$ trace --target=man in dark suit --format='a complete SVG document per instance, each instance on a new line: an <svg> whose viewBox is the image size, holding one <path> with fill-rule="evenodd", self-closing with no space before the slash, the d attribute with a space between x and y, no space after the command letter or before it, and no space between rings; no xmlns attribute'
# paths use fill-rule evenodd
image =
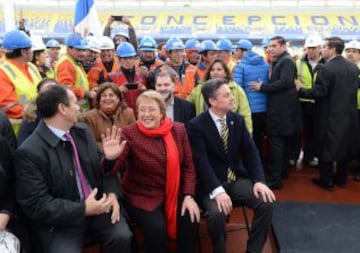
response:
<svg viewBox="0 0 360 253"><path fill-rule="evenodd" d="M76 97L72 91L61 86L55 85L42 92L37 99L37 109L43 119L33 133L21 146L16 152L15 164L16 182L16 196L17 200L38 234L43 251L47 253L80 253L85 243L91 240L102 243L102 252L122 252L126 253L130 252L132 234L120 209L118 198L120 192L115 178L104 179L101 175L101 166L112 167L112 141L107 137L103 142L103 149L106 160L103 160L95 142L89 131L84 125L76 124L79 110Z"/></svg>
<svg viewBox="0 0 360 253"><path fill-rule="evenodd" d="M338 37L331 37L324 40L321 49L321 54L326 62L320 70L314 85L309 91L297 84L300 97L315 99L315 105L317 116L317 125L315 128L318 132L316 141L319 151L319 162L320 176L311 180L316 185L327 190L332 191L335 184L343 188L346 186L346 181L350 158L354 155L358 154L360 141L359 134L360 133L357 108L357 94L359 70L356 65L348 61L341 56L344 49L344 41ZM336 173L334 173L333 166L333 162L337 162L337 166Z"/></svg>
<svg viewBox="0 0 360 253"><path fill-rule="evenodd" d="M159 92L163 97L167 105L166 116L170 118L174 121L181 122L185 124L195 117L195 109L193 105L189 102L183 99L174 96L173 93L175 85L175 80L173 76L166 72L159 72L155 78L155 90Z"/></svg>
<svg viewBox="0 0 360 253"><path fill-rule="evenodd" d="M267 185L272 189L278 189L282 188L282 177L287 177L289 172L289 160L297 160L300 147L299 145L301 126L301 118L300 103L298 99L298 95L294 84L296 76L296 67L295 63L290 55L287 51L286 40L280 36L272 37L268 45L268 49L271 61L271 70L270 83L262 86L262 82L254 82L250 83L251 89L260 91L268 94L268 104L266 124L270 143L270 155L268 171Z"/></svg>
<svg viewBox="0 0 360 253"><path fill-rule="evenodd" d="M202 89L204 99L209 109L188 123L187 128L192 148L198 179L197 184L199 188L198 197L208 215L208 230L212 243L214 253L226 253L226 232L225 228L227 215L230 214L233 206L245 205L255 211L247 247L247 252L261 252L271 221L273 207L271 203L275 200L274 194L264 183L264 177L260 157L256 147L245 125L243 117L238 114L231 112L233 105L233 98L225 79L211 79L205 83Z"/></svg>

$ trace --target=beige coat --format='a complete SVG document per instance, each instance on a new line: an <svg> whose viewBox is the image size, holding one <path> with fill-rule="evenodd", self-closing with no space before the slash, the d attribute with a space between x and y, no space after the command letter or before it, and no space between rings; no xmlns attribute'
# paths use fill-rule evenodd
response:
<svg viewBox="0 0 360 253"><path fill-rule="evenodd" d="M89 111L85 114L84 121L86 122L94 136L97 143L101 150L101 135L105 133L107 128L111 128L114 125L121 128L125 127L125 126L135 122L136 120L132 109L128 108L123 109L119 108L117 112L112 116L110 117L100 110L98 109L93 109Z"/></svg>

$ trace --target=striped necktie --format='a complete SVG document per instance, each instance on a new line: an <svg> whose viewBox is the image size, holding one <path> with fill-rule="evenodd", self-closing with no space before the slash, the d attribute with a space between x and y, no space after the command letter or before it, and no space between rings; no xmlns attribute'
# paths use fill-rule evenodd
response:
<svg viewBox="0 0 360 253"><path fill-rule="evenodd" d="M223 142L225 152L227 153L228 151L228 140L229 130L226 123L226 119L219 119L221 126L221 138ZM235 181L236 179L236 175L234 171L229 167L227 171L227 179L228 183L231 183Z"/></svg>

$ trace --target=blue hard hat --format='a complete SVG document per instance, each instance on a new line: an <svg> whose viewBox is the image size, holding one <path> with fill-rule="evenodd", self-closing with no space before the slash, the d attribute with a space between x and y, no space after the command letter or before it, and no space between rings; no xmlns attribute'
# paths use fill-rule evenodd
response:
<svg viewBox="0 0 360 253"><path fill-rule="evenodd" d="M233 46L230 40L226 39L222 39L220 40L216 43L216 47L217 46L219 50L231 52L233 51Z"/></svg>
<svg viewBox="0 0 360 253"><path fill-rule="evenodd" d="M18 30L15 30L8 32L4 35L2 45L3 48L7 50L21 49L24 48L31 48L32 46L32 42L30 38L25 32Z"/></svg>
<svg viewBox="0 0 360 253"><path fill-rule="evenodd" d="M132 57L136 55L136 52L132 44L128 42L121 42L123 43L119 44L116 50L116 52L117 56L122 57Z"/></svg>
<svg viewBox="0 0 360 253"><path fill-rule="evenodd" d="M185 49L188 50L199 50L200 46L200 42L196 39L190 39L186 41L185 44Z"/></svg>
<svg viewBox="0 0 360 253"><path fill-rule="evenodd" d="M180 38L176 37L171 37L166 43L165 48L166 46L166 51L174 50L178 50L185 49L185 46Z"/></svg>
<svg viewBox="0 0 360 253"><path fill-rule="evenodd" d="M253 46L251 42L249 40L245 39L241 39L241 41L240 39L236 45L236 49L237 48L248 50L251 50L252 46Z"/></svg>
<svg viewBox="0 0 360 253"><path fill-rule="evenodd" d="M79 33L72 33L68 35L65 40L65 45L78 49L89 49L89 47L88 43L87 43L85 38Z"/></svg>
<svg viewBox="0 0 360 253"><path fill-rule="evenodd" d="M157 44L155 40L150 36L145 36L141 39L140 44L140 51L156 51L157 47Z"/></svg>
<svg viewBox="0 0 360 253"><path fill-rule="evenodd" d="M203 53L210 50L213 51L217 51L219 50L215 43L211 40L205 40L200 43L199 53Z"/></svg>
<svg viewBox="0 0 360 253"><path fill-rule="evenodd" d="M0 48L2 48L3 40L4 39L0 38Z"/></svg>
<svg viewBox="0 0 360 253"><path fill-rule="evenodd" d="M46 44L46 47L49 48L59 48L61 47L59 42L58 41L54 39L50 39Z"/></svg>

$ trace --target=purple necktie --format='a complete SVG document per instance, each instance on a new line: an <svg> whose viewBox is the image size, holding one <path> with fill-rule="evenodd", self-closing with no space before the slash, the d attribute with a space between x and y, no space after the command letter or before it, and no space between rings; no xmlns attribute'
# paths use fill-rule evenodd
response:
<svg viewBox="0 0 360 253"><path fill-rule="evenodd" d="M65 133L64 136L71 144L73 151L73 156L75 161L75 165L79 179L84 200L88 197L90 193L90 189L87 183L80 161L77 148L73 138L70 134L71 133Z"/></svg>

